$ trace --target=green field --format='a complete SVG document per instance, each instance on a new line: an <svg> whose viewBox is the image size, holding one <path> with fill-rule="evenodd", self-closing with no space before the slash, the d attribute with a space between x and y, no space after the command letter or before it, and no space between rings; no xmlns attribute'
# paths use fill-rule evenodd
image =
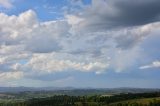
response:
<svg viewBox="0 0 160 106"><path fill-rule="evenodd" d="M157 97L153 98L149 98L139 99L135 99L123 101L112 103L108 106L116 106L120 104L124 105L125 104L140 104L146 106L144 105L149 106L151 105L149 104L156 102L160 102L160 97ZM160 105L156 105L159 106L160 106Z"/></svg>

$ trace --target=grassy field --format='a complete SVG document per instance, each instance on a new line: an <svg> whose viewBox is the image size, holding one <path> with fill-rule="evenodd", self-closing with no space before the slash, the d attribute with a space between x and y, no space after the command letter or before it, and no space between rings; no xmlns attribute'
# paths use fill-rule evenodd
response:
<svg viewBox="0 0 160 106"><path fill-rule="evenodd" d="M151 102L158 101L160 101L160 97L157 97L153 98L149 98L139 99L135 99L123 101L119 102L112 103L108 106L114 106L120 103L124 104L129 103L129 104L136 103L140 104L147 105Z"/></svg>

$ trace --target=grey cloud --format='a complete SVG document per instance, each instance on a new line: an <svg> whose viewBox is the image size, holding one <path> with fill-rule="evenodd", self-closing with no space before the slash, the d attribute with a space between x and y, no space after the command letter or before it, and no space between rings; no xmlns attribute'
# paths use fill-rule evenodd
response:
<svg viewBox="0 0 160 106"><path fill-rule="evenodd" d="M10 71L10 68L9 68L11 64L0 64L0 72L3 72Z"/></svg>
<svg viewBox="0 0 160 106"><path fill-rule="evenodd" d="M61 47L58 43L58 42L52 39L46 38L40 37L42 38L34 38L36 39L32 38L34 39L28 41L26 47L27 50L32 52L35 53L48 53L53 51L57 51L61 49Z"/></svg>
<svg viewBox="0 0 160 106"><path fill-rule="evenodd" d="M158 0L141 0L137 1L123 0L102 0L96 1L98 0L92 0L92 6L90 6L80 15L78 15L82 18L84 18L84 21L80 24L84 27L85 26L87 26L83 29L87 28L87 30L106 30L109 28L122 27L129 26L133 26L142 25L154 22L160 21L160 1Z"/></svg>
<svg viewBox="0 0 160 106"><path fill-rule="evenodd" d="M139 41L135 38L133 37L135 36L127 36L123 35L116 38L117 45L116 46L117 48L126 49L131 48L135 45L137 45L135 44Z"/></svg>
<svg viewBox="0 0 160 106"><path fill-rule="evenodd" d="M94 42L94 48L98 46L101 46L97 48L110 46L122 49L130 49L136 46L146 37L153 31L158 28L159 28L160 14L160 1L156 0L141 0L137 1L119 0L92 0L92 4L86 8L81 13L68 17L68 21L72 26L73 33L78 35L85 36L84 38L89 46L90 42ZM82 49L87 47L87 46L82 47L77 50L86 51ZM104 34L97 34L97 33L98 32L103 32ZM106 44L106 42L111 42L111 44ZM95 41L93 40L94 37L97 39ZM90 38L88 41L85 39ZM96 37L94 36L96 33ZM88 49L90 49L90 47L87 48ZM89 35L87 34L90 33Z"/></svg>
<svg viewBox="0 0 160 106"><path fill-rule="evenodd" d="M119 18L120 23L125 25L141 25L153 22L158 21L160 20L160 18L158 18L160 14L160 1L158 0L145 0L133 1L123 0L119 0L119 2L115 3L115 7L117 7L117 8L120 12L119 16L117 17L117 21Z"/></svg>
<svg viewBox="0 0 160 106"><path fill-rule="evenodd" d="M120 34L114 38L116 43L116 48L118 48L123 49L123 50L132 48L138 44L144 36L147 36L141 32L139 32L138 31L139 28L136 29L132 28L134 29L130 29L122 30L116 33ZM139 33L137 35L137 32Z"/></svg>
<svg viewBox="0 0 160 106"><path fill-rule="evenodd" d="M27 50L32 52L35 53L47 53L55 51L58 51L62 49L62 47L60 43L61 43L62 38L65 38L67 35L70 27L69 26L67 22L65 21L61 21L51 22L53 21L50 22L42 23L35 28L32 29L32 32L29 33L31 37L30 37L26 40L24 40L24 44L25 44Z"/></svg>

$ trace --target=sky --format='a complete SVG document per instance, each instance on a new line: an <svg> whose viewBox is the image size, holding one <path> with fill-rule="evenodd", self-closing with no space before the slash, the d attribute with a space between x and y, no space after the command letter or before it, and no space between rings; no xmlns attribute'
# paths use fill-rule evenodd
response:
<svg viewBox="0 0 160 106"><path fill-rule="evenodd" d="M0 0L0 86L8 86L10 87L15 86L38 87L70 87L85 88L89 87L98 88L133 87L144 88L160 88L159 80L160 70L160 0L137 0L139 1L127 0Z"/></svg>

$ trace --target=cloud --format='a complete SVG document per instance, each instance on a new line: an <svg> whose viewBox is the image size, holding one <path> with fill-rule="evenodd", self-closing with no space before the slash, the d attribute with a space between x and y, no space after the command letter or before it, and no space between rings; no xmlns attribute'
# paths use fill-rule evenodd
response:
<svg viewBox="0 0 160 106"><path fill-rule="evenodd" d="M50 54L50 53L48 54L36 54L32 57L31 58L26 64L21 66L21 70L23 70L23 68L28 70L32 70L32 71L37 73L38 72L40 74L51 73L67 71L74 71L91 72L99 72L99 73L104 71L108 68L109 64L101 62L95 61L92 59L91 60L87 62L86 58L85 60L84 58L82 62L77 59L72 59L77 57L73 55L69 59L65 59L67 58L65 57L61 59L56 58L59 54L58 55L55 53ZM63 56L62 53L61 55Z"/></svg>
<svg viewBox="0 0 160 106"><path fill-rule="evenodd" d="M2 76L6 76L10 73L19 71L24 74L20 77L29 78L37 78L37 76L47 76L47 74L53 74L67 72L85 72L89 73L102 74L112 69L115 72L121 72L136 69L139 64L144 64L147 59L145 56L149 51L145 46L149 46L144 42L154 37L154 33L160 30L159 13L160 12L155 9L159 9L159 1L154 0L152 1L148 1L140 0L138 4L133 1L121 0L117 1L113 0L93 0L91 5L88 5L82 10L77 13L65 14L64 19L55 20L42 22L38 17L37 13L33 10L29 10L18 15L8 15L4 13L0 13L0 72L3 73ZM159 57L158 53L157 54L147 56L149 59L153 57ZM150 8L151 4L155 6L153 10ZM155 48L159 49L157 45L154 43ZM149 11L146 14L146 10ZM151 41L152 44L155 41Z"/></svg>
<svg viewBox="0 0 160 106"><path fill-rule="evenodd" d="M155 61L153 62L152 63L152 64L142 66L138 69L149 69L156 68L160 68L160 61Z"/></svg>
<svg viewBox="0 0 160 106"><path fill-rule="evenodd" d="M98 0L92 0L92 4L85 9L85 11L80 14L78 14L76 15L84 20L79 24L80 28L93 31L98 30L106 30L111 28L115 28L133 26L144 25L149 23L156 22L160 20L160 11L159 13L160 5L160 1L156 0L151 0L153 1L147 0L141 0L137 2L133 1L121 0L102 0L96 1Z"/></svg>
<svg viewBox="0 0 160 106"><path fill-rule="evenodd" d="M0 0L0 6L7 8L9 8L13 7L13 6L11 2L11 0Z"/></svg>
<svg viewBox="0 0 160 106"><path fill-rule="evenodd" d="M115 38L117 45L116 45L118 48L125 49L131 48L135 46L139 43L143 41L146 38L153 32L155 32L160 29L160 22L154 22L156 23L152 23L140 26L129 28L127 28L119 30L120 31L116 33L118 33L115 37Z"/></svg>
<svg viewBox="0 0 160 106"><path fill-rule="evenodd" d="M68 28L68 24L64 21L56 21L44 22L42 23L38 21L36 13L32 10L29 10L23 13L18 16L9 16L5 14L1 13L0 15L0 19L2 19L0 23L1 25L1 33L0 38L1 36L0 43L0 44L7 45L20 45L25 47L23 48L29 51L38 53L51 52L55 50L60 50L61 48L57 41L59 40L61 36L65 36L67 34Z"/></svg>
<svg viewBox="0 0 160 106"><path fill-rule="evenodd" d="M159 22L149 24L145 25L127 28L121 28L117 30L95 31L85 31L82 33L74 29L78 28L82 21L84 20L79 17L72 15L67 15L64 20L51 21L45 22L40 22L36 14L33 10L29 10L17 16L9 16L3 13L0 14L0 18L3 20L0 23L1 29L0 42L1 46L1 50L0 52L2 57L0 58L1 66L3 65L3 69L8 71L16 69L12 68L7 68L19 63L18 70L23 70L27 74L26 70L30 70L41 73L47 73L62 72L68 70L76 70L86 72L104 73L107 69L113 69L119 72L125 70L130 67L135 63L136 58L140 57L141 53L138 47L141 41L150 34L150 33L159 28ZM123 63L121 62L123 59Z"/></svg>
<svg viewBox="0 0 160 106"><path fill-rule="evenodd" d="M8 80L6 81L11 80L19 79L23 77L23 72L19 71L16 71L12 72L1 72L0 75L0 79L1 81L5 81Z"/></svg>
<svg viewBox="0 0 160 106"><path fill-rule="evenodd" d="M51 22L41 23L40 25L33 29L31 33L30 32L30 37L26 42L24 41L26 44L26 49L27 49L33 52L40 53L46 53L54 51L58 51L58 50L62 49L61 44L60 46L59 39L60 41L61 37L63 37L67 36L68 32L69 25L64 21L54 21L56 22ZM40 36L37 36L38 35ZM39 43L40 42L42 43ZM33 45L35 46L32 46Z"/></svg>
<svg viewBox="0 0 160 106"><path fill-rule="evenodd" d="M136 48L129 50L121 50L111 51L113 56L112 56L110 61L111 68L117 72L129 71L132 69L130 68L135 68L138 63L137 60L140 59L138 60L144 59L141 57L143 57L142 55L143 53L139 47L136 47Z"/></svg>

